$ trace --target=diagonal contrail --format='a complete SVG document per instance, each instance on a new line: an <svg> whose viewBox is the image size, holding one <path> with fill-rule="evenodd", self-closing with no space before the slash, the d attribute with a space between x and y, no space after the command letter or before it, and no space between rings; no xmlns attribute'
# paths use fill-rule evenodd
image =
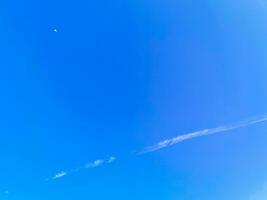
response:
<svg viewBox="0 0 267 200"><path fill-rule="evenodd" d="M168 139L159 142L154 145L145 148L137 153L136 155L139 155L147 153L156 151L160 149L168 147L174 145L183 141L195 138L209 135L216 134L244 127L248 126L265 121L267 121L267 115L265 115L259 117L242 121L237 122L233 124L229 125L220 126L215 128L201 130L181 135Z"/></svg>
<svg viewBox="0 0 267 200"><path fill-rule="evenodd" d="M229 125L225 125L214 128L197 131L181 135L168 139L159 142L154 145L146 147L142 150L136 153L135 155L137 156L162 149L162 148L166 148L186 140L189 140L195 138L209 135L216 134L248 126L262 122L267 121L267 115L263 115L255 118L252 118L242 121L237 122ZM62 171L54 175L53 177L46 179L47 181L52 180L59 179L68 175L79 172L83 170L84 170L101 166L101 165L109 163L113 163L117 158L113 156L112 156L107 159L103 160L103 159L96 160L92 162L90 162L78 168L66 171Z"/></svg>
<svg viewBox="0 0 267 200"><path fill-rule="evenodd" d="M80 167L66 171L61 171L57 173L53 176L49 178L45 179L45 181L47 181L59 179L71 174L79 172L83 170L94 168L101 166L105 164L109 164L114 162L116 159L116 157L112 156L111 156L107 159L99 159L92 162L90 162Z"/></svg>

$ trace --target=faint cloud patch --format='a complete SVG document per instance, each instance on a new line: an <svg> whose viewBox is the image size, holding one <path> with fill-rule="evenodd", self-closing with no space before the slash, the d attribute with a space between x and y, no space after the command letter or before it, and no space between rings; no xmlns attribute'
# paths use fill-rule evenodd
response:
<svg viewBox="0 0 267 200"><path fill-rule="evenodd" d="M110 163L114 162L116 159L115 157L111 156L108 160L107 162Z"/></svg>
<svg viewBox="0 0 267 200"><path fill-rule="evenodd" d="M104 160L99 160L101 159L97 160L96 160L93 162L86 164L85 168L94 168L99 166L103 164L104 162Z"/></svg>
<svg viewBox="0 0 267 200"><path fill-rule="evenodd" d="M53 179L58 179L63 177L67 175L68 174L64 171L62 171L56 174L56 175L51 178Z"/></svg>
<svg viewBox="0 0 267 200"><path fill-rule="evenodd" d="M77 168L72 169L67 171L62 171L56 174L51 178L44 179L46 180L46 181L59 179L71 174L80 172L80 171L89 169L99 167L105 164L109 164L114 162L116 159L116 157L112 156L111 156L106 159L98 159L94 161L88 163Z"/></svg>

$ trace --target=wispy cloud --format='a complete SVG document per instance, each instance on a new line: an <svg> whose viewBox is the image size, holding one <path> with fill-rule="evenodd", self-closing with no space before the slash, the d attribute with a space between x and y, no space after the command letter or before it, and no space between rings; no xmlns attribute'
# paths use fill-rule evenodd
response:
<svg viewBox="0 0 267 200"><path fill-rule="evenodd" d="M63 177L67 175L67 172L63 171L62 171L58 173L51 178L54 179L58 179Z"/></svg>
<svg viewBox="0 0 267 200"><path fill-rule="evenodd" d="M105 161L103 160L94 160L96 161L86 164L85 168L88 168L86 169L90 168L94 168L99 166L103 164L104 164Z"/></svg>
<svg viewBox="0 0 267 200"><path fill-rule="evenodd" d="M263 116L247 120L242 121L229 125L220 126L215 128L207 129L202 130L189 133L181 135L168 139L166 139L157 143L156 144L145 148L137 153L137 155L139 155L147 153L152 152L174 145L183 141L195 138L209 135L216 134L232 130L244 127L258 123L265 121L267 121L267 116L265 115Z"/></svg>
<svg viewBox="0 0 267 200"><path fill-rule="evenodd" d="M214 128L205 129L177 136L172 138L166 139L155 144L151 146L146 147L142 150L136 153L137 156L143 154L156 151L162 149L162 148L166 148L181 142L195 138L215 134L221 133L248 126L262 122L267 121L267 115L264 115L259 117L253 118L246 120L237 122L229 125L225 125ZM102 166L102 165L107 164L113 163L117 158L113 156L108 157L110 158L104 159L98 159L94 161L88 163L77 168L71 170L65 171L61 171L53 176L52 178L46 179L47 180L53 180L65 177L65 176L85 170Z"/></svg>
<svg viewBox="0 0 267 200"><path fill-rule="evenodd" d="M116 159L115 157L111 156L108 160L107 162L110 163L114 162Z"/></svg>
<svg viewBox="0 0 267 200"><path fill-rule="evenodd" d="M86 170L92 168L100 167L102 165L114 162L116 159L116 157L112 156L108 157L110 158L104 159L98 159L94 161L88 163L77 168L66 171L61 171L56 174L51 178L46 179L46 181L59 179L71 174L79 172L83 170Z"/></svg>

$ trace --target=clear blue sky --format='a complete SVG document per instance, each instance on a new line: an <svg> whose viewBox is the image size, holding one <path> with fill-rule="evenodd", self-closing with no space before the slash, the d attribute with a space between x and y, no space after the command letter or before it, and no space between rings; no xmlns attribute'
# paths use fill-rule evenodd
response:
<svg viewBox="0 0 267 200"><path fill-rule="evenodd" d="M94 199L98 200L121 199L134 200L138 199L169 200L264 200L267 195L267 123L262 123L228 132L228 134L219 134L187 141L162 150L140 156L134 156L133 152L165 139L189 132L226 124L267 113L267 4L262 0L204 0L200 1L186 0L129 0L98 1L78 0L74 1L52 0L2 0L0 6L0 200L73 200ZM44 181L62 170L71 170L98 159L106 159L114 155L117 159L113 163L73 173L59 179Z"/></svg>

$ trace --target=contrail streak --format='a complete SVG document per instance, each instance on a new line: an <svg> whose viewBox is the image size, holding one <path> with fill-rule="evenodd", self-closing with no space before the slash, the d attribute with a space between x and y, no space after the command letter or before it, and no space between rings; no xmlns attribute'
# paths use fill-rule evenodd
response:
<svg viewBox="0 0 267 200"><path fill-rule="evenodd" d="M220 126L215 128L207 129L202 130L185 134L181 135L168 139L159 142L154 145L145 148L136 154L137 155L145 154L151 152L157 151L157 150L171 146L186 140L189 140L195 138L209 135L216 134L236 129L248 126L265 121L267 121L267 115L265 115L259 117L242 121L237 122L233 124L229 125Z"/></svg>
<svg viewBox="0 0 267 200"><path fill-rule="evenodd" d="M116 157L112 156L109 157L109 158L105 160L103 159L99 159L92 162L90 162L78 168L73 169L66 171L61 171L56 174L53 176L49 178L45 179L46 181L59 179L74 173L80 172L80 171L89 169L94 168L101 166L105 164L109 164L114 162L116 159Z"/></svg>
<svg viewBox="0 0 267 200"><path fill-rule="evenodd" d="M181 135L168 139L159 142L154 145L146 147L142 150L134 154L137 156L159 150L163 148L166 148L181 142L195 138L224 132L229 131L240 128L245 127L262 122L267 121L267 115L263 115L258 117L252 118L234 123L229 125L225 125L214 128L197 131ZM90 162L78 168L66 171L61 171L46 180L47 181L52 180L59 179L68 175L79 172L83 170L94 168L101 166L104 164L113 163L117 158L113 156L111 156L107 159L101 159Z"/></svg>

